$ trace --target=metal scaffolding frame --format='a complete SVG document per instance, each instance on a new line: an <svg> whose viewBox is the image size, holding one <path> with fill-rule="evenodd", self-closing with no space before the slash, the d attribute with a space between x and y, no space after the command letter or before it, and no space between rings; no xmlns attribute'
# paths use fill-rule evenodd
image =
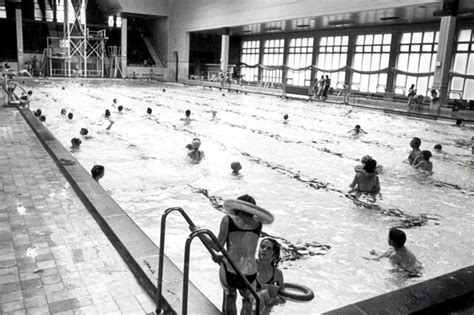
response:
<svg viewBox="0 0 474 315"><path fill-rule="evenodd" d="M106 55L105 42L107 38L105 30L95 31L91 31L87 28L86 19L86 11L88 0L64 0L64 13L63 38L48 37L48 45L47 52L49 71L50 76L60 76L105 77L105 61ZM88 69L88 62L92 58L96 64L95 69ZM69 3L73 10L72 14L69 13L70 9Z"/></svg>

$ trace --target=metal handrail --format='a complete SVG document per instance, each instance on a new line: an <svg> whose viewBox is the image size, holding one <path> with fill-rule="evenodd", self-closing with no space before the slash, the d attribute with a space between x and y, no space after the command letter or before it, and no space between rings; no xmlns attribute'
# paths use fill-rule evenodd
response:
<svg viewBox="0 0 474 315"><path fill-rule="evenodd" d="M246 286L254 297L256 301L256 306L255 315L259 315L260 311L260 305L261 303L260 298L256 291L251 284L238 268L230 257L225 249L219 244L218 240L215 236L210 230L206 229L198 229L200 230L193 231L188 237L185 244L185 248L183 284L183 297L182 314L187 315L187 304L188 290L189 272L190 250L190 246L192 241L196 236L200 237L201 234L206 234L214 244L218 247L220 251L224 256L230 264L232 268L236 271L238 276L243 280Z"/></svg>
<svg viewBox="0 0 474 315"><path fill-rule="evenodd" d="M219 260L218 256L206 241L201 238L200 234L207 234L212 242L216 245L237 273L244 281L246 285L250 290L252 294L256 299L256 303L257 309L255 314L259 315L260 305L260 299L255 290L228 255L224 248L218 243L217 239L211 231L203 229L195 230L196 226L192 220L182 208L178 207L167 208L163 214L161 220L160 243L159 250L158 277L156 303L156 313L160 315L162 307L162 294L163 268L166 222L167 216L172 212L177 211L182 215L189 225L189 227L192 232L186 241L185 250L185 257L183 281L183 297L182 314L187 315L187 309L188 286L189 278L189 252L191 241L198 235L202 242L211 255L214 262L218 262Z"/></svg>

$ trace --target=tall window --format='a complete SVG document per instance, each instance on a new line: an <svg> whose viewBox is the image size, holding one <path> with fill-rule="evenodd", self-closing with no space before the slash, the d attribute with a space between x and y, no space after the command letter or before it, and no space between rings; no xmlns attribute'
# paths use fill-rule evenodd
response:
<svg viewBox="0 0 474 315"><path fill-rule="evenodd" d="M312 57L314 38L294 38L296 39L291 39L289 47L288 63L288 67L293 68L304 68L310 66L312 62ZM311 69L301 71L296 71L288 70L288 84L298 86L309 86L311 78Z"/></svg>
<svg viewBox="0 0 474 315"><path fill-rule="evenodd" d="M0 18L6 18L6 11L5 4L5 0L0 0Z"/></svg>
<svg viewBox="0 0 474 315"><path fill-rule="evenodd" d="M322 37L319 43L317 63L317 67L324 70L335 70L347 66L347 57L349 36L330 36L328 37ZM325 73L319 70L316 75L318 79L323 75L329 74L331 81L331 86L338 88L342 88L345 81L345 71L329 73Z"/></svg>
<svg viewBox="0 0 474 315"><path fill-rule="evenodd" d="M457 38L453 68L452 70L461 74L474 75L474 30L470 29L464 29L459 31ZM458 99L460 98L472 100L474 99L474 79L470 79L454 76L451 81L450 90L451 91L449 97L454 99Z"/></svg>
<svg viewBox="0 0 474 315"><path fill-rule="evenodd" d="M389 67L389 59L392 34L367 34L365 35L358 35L355 50L353 67L355 70L368 71L376 71ZM369 92L373 93L380 92L385 92L387 81L387 73L371 74L362 74L354 72L352 79L352 89L364 92Z"/></svg>
<svg viewBox="0 0 474 315"><path fill-rule="evenodd" d="M64 1L56 1L56 12L57 22L64 22ZM43 1L45 8L45 15L46 21L53 21L53 12L54 8L51 6L52 2L48 1ZM35 20L42 20L43 16L38 0L34 0L34 12ZM75 19L75 12L71 1L68 1L68 20L71 24ZM81 17L85 18L85 2L84 0L81 9ZM84 22L82 20L82 25Z"/></svg>
<svg viewBox="0 0 474 315"><path fill-rule="evenodd" d="M121 27L121 17L119 16L109 16L108 19L108 26L111 27Z"/></svg>
<svg viewBox="0 0 474 315"><path fill-rule="evenodd" d="M274 40L266 40L264 45L263 66L283 66L284 48L284 39L278 39ZM282 70L269 70L263 69L263 75L262 80L265 82L282 83Z"/></svg>
<svg viewBox="0 0 474 315"><path fill-rule="evenodd" d="M260 45L260 41L244 41L242 47L241 62L250 65L255 65L259 63ZM258 81L258 67L251 68L243 66L241 69L241 74L244 80L252 82L254 81Z"/></svg>
<svg viewBox="0 0 474 315"><path fill-rule="evenodd" d="M423 32L403 33L401 41L400 50L397 63L397 69L409 72L421 73L434 72L436 61L436 56L438 48L439 32L429 32ZM429 76L415 77L400 74L396 76L395 93L400 94L406 94L411 85L414 84L418 94L428 95L429 89L432 85L433 81L433 75Z"/></svg>

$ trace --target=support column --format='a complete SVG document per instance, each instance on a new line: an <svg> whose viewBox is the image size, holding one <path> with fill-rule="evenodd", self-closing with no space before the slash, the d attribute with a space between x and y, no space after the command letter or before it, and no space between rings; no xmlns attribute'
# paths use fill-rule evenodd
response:
<svg viewBox="0 0 474 315"><path fill-rule="evenodd" d="M24 60L23 39L22 17L22 15L21 2L16 4L15 13L16 32L17 44L17 53L18 67L18 71L22 70L24 67Z"/></svg>
<svg viewBox="0 0 474 315"><path fill-rule="evenodd" d="M127 17L122 16L121 33L121 56L122 76L124 78L126 78L128 74L127 73L127 49L128 45L127 38L127 32L128 28L127 26L128 24Z"/></svg>
<svg viewBox="0 0 474 315"><path fill-rule="evenodd" d="M389 68L391 69L395 69L400 45L400 33L393 33L392 36L390 49L389 62ZM387 75L386 89L387 97L389 100L393 100L393 96L395 89L395 74L393 71L389 71Z"/></svg>
<svg viewBox="0 0 474 315"><path fill-rule="evenodd" d="M229 33L230 35L230 29L227 27L224 28L224 33L221 37L221 53L220 64L220 68L225 76L228 70L229 54L229 48L230 38Z"/></svg>
<svg viewBox="0 0 474 315"><path fill-rule="evenodd" d="M456 22L457 19L455 15L451 15L447 16L442 16L441 19L439 37L439 44L436 59L436 68L435 68L433 84L432 88L439 90L439 97L441 106L447 105L449 96L448 97L449 83L449 72L451 67L451 63L454 45Z"/></svg>
<svg viewBox="0 0 474 315"><path fill-rule="evenodd" d="M348 83L348 86L351 87L352 85L352 71L354 55L356 43L356 39L358 35L354 34L353 35L349 35L348 44L347 58L346 65L348 68L345 72L345 79L344 83Z"/></svg>

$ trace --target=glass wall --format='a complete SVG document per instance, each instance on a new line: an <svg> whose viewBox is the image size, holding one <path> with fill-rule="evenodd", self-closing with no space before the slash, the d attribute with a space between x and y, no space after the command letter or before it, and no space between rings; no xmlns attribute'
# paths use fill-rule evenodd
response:
<svg viewBox="0 0 474 315"><path fill-rule="evenodd" d="M436 56L438 48L439 32L430 31L424 32L403 33L401 38L400 51L397 62L397 69L409 72L421 73L432 72L435 70ZM433 75L429 76L417 77L398 74L396 77L395 89L395 93L400 94L406 94L411 85L414 84L418 94L429 95L429 90L433 82Z"/></svg>
<svg viewBox="0 0 474 315"><path fill-rule="evenodd" d="M456 42L454 62L452 68L453 71L463 74L474 75L474 30L470 29L461 29L458 34ZM467 79L454 76L451 81L449 97L453 99L459 99L461 98L470 100L474 100L474 79Z"/></svg>
<svg viewBox="0 0 474 315"><path fill-rule="evenodd" d="M283 66L284 54L284 39L278 39L274 40L266 40L264 44L264 52L262 65L266 66ZM268 70L264 69L263 72L262 81L266 82L281 83L282 81L282 70Z"/></svg>
<svg viewBox="0 0 474 315"><path fill-rule="evenodd" d="M312 58L314 39L312 38L296 38L291 40L289 46L289 52L287 66L291 68L304 68L310 66L312 63ZM311 67L307 70L301 71L288 71L288 84L298 86L309 86L311 78Z"/></svg>
<svg viewBox="0 0 474 315"><path fill-rule="evenodd" d="M260 41L244 41L242 46L241 57L241 62L250 65L254 65L259 64L260 45ZM258 80L258 67L251 68L243 66L241 69L241 73L243 80L253 82Z"/></svg>
<svg viewBox="0 0 474 315"><path fill-rule="evenodd" d="M349 40L349 36L329 36L327 37L321 37L319 43L317 61L317 67L324 70L335 70L347 66L347 56ZM345 71L329 73L325 73L319 70L316 74L318 80L324 75L328 74L331 79L331 86L337 88L342 88L345 81Z"/></svg>
<svg viewBox="0 0 474 315"><path fill-rule="evenodd" d="M364 71L374 71L384 69L389 66L389 62L392 34L369 34L365 35L357 35L353 65L353 69ZM369 92L373 93L380 92L385 92L387 81L387 73L373 74L362 74L354 72L352 78L352 89L362 92Z"/></svg>

